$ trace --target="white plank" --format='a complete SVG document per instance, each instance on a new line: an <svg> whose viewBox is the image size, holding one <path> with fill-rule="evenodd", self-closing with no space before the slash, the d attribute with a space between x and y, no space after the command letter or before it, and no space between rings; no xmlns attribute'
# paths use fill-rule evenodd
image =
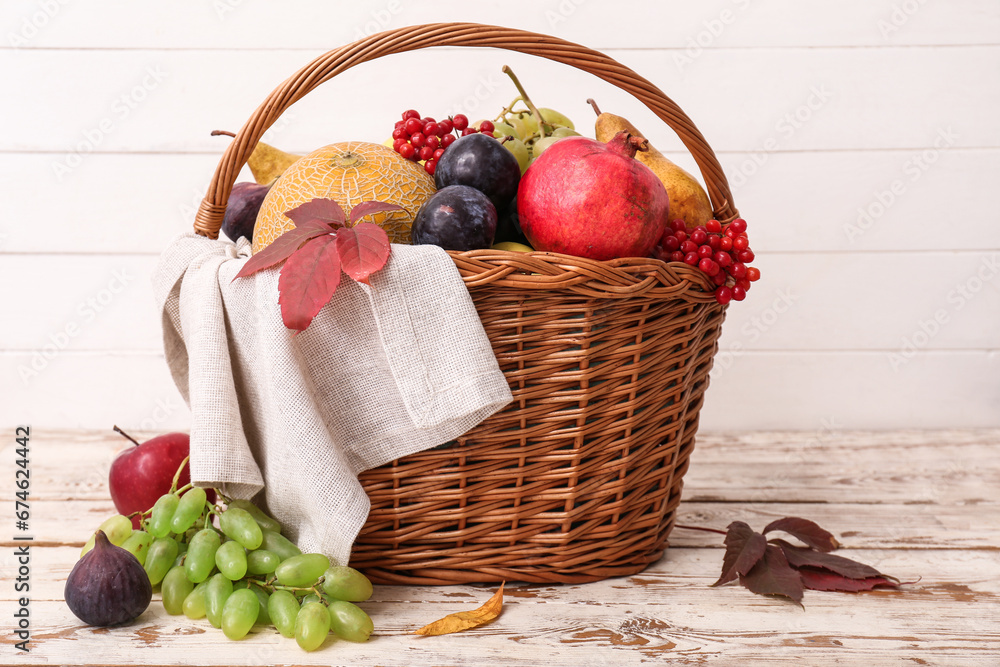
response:
<svg viewBox="0 0 1000 667"><path fill-rule="evenodd" d="M976 250L1000 247L1000 226L987 212L992 175L1000 171L1000 149L963 150L929 153L934 162L925 161L924 151L859 151L727 153L719 156L733 187L735 203L749 222L754 247L768 251ZM59 180L52 168L63 156L49 153L0 153L0 178L15 195L0 199L0 220L6 236L0 244L0 252L160 252L176 234L189 230L195 212L228 139L220 138L213 154L99 153L90 155L70 174ZM672 153L670 157L690 170L696 169L689 155ZM43 218L46 233L40 234L36 225L16 222ZM279 127L271 141L283 144L283 133Z"/></svg>
<svg viewBox="0 0 1000 667"><path fill-rule="evenodd" d="M62 351L48 359L31 354L0 353L0 404L4 405L2 419L6 424L53 425L74 428L84 427L106 429L116 424L126 430L168 431L190 429L190 415L173 382L162 354L109 352L94 353Z"/></svg>
<svg viewBox="0 0 1000 667"><path fill-rule="evenodd" d="M935 429L956 427L979 428L1000 428L1000 385L995 381L1000 371L1000 356L995 352L919 351L894 369L887 352L766 352L723 349L717 357L701 416L702 428L729 431L790 429L816 432L825 429Z"/></svg>
<svg viewBox="0 0 1000 667"><path fill-rule="evenodd" d="M913 350L977 350L1000 347L1000 252L924 253L823 253L769 254L762 251L755 261L763 275L744 301L730 306L720 343L722 351L733 354L749 350L876 350L905 357ZM4 312L18 313L19 323L0 334L0 347L40 355L87 350L158 352L162 350L160 317L152 294L151 279L158 257L154 255L29 255L9 255L0 266L0 283L30 285L30 289L10 291L0 298ZM891 287L903 279L906 287Z"/></svg>
<svg viewBox="0 0 1000 667"><path fill-rule="evenodd" d="M666 53L653 50L612 50L608 53L659 85L688 112L717 151L902 148L1000 147L1000 132L990 111L1000 104L1000 86L979 73L1000 67L1000 46L972 46L963 48L811 48L794 51L770 48L708 51L689 68L679 73ZM0 151L54 151L69 171L93 151L159 151L218 150L219 140L208 135L212 129L237 129L275 86L308 62L319 51L0 50L0 87L21 91L29 103L4 107L5 125L26 129L0 138ZM412 106L436 116L461 110L475 116L492 116L515 96L514 88L499 71L504 62L513 67L537 103L556 108L582 122L593 113L584 100L593 96L606 109L632 118L640 128L655 128L658 121L623 91L576 70L521 54L467 48L461 55L462 67L449 72L447 90L431 85L410 88L405 103L387 93L404 62L408 71L437 70L454 62L455 52L432 50L379 59L343 74L294 105L287 132L289 150L307 149L335 140L386 137L401 108ZM647 129L654 144L670 150L682 147L664 128L662 137ZM713 98L713 91L726 91L724 100ZM761 85L762 76L781 85Z"/></svg>
<svg viewBox="0 0 1000 667"><path fill-rule="evenodd" d="M580 0L540 3L438 1L432 4L401 1L319 5L303 0L272 4L225 0L214 3L182 3L175 7L138 6L125 0L108 0L79 7L73 3L39 3L28 0L12 0L5 4L7 30L2 45L24 48L149 48L331 48L378 30L430 22L459 20L504 25L551 34L596 48L611 47L697 49L771 45L792 46L850 46L896 44L967 44L994 41L1000 22L996 5L986 0L959 0L946 3L895 3L890 0L841 2L836 7L788 0L711 0L699 3L670 0L654 4L637 0L586 2ZM130 30L115 29L126 22Z"/></svg>

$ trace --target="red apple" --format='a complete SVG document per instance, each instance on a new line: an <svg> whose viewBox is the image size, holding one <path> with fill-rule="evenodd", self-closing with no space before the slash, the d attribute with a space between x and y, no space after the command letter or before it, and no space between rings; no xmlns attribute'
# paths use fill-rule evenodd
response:
<svg viewBox="0 0 1000 667"><path fill-rule="evenodd" d="M112 462L109 475L110 495L118 512L124 515L149 510L160 496L170 491L173 479L181 463L189 454L189 434L176 432L157 436L140 444L115 426L115 430L137 445L120 453ZM186 463L178 481L178 489L190 482L189 467ZM132 520L134 529L139 527L139 519L136 515Z"/></svg>

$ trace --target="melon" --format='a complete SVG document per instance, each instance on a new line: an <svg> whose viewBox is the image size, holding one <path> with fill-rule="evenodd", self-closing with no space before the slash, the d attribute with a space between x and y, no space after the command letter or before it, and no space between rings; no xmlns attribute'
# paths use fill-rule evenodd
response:
<svg viewBox="0 0 1000 667"><path fill-rule="evenodd" d="M417 163L403 158L391 148L375 143L352 141L330 144L302 157L286 169L270 189L259 210L253 234L252 251L257 253L295 225L284 213L315 198L328 198L337 201L349 216L352 207L362 202L372 200L399 205L403 209L369 215L363 220L377 224L387 232L390 242L410 244L410 227L421 206L436 190L433 178Z"/></svg>

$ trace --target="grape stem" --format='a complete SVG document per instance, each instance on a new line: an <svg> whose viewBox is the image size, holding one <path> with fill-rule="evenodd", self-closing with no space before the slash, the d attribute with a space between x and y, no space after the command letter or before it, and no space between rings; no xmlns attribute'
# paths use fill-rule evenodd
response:
<svg viewBox="0 0 1000 667"><path fill-rule="evenodd" d="M174 475L171 486L171 493L175 493L180 476L185 466L188 462L191 456L188 456L183 459Z"/></svg>
<svg viewBox="0 0 1000 667"><path fill-rule="evenodd" d="M544 125L548 125L537 108L530 99L517 77L508 65L504 65L502 71L509 76L520 94L522 100L530 110L537 122L540 139L546 136Z"/></svg>

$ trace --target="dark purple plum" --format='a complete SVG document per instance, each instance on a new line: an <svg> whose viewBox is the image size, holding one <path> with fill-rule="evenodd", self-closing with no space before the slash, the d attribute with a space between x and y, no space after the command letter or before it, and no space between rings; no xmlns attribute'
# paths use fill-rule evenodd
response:
<svg viewBox="0 0 1000 667"><path fill-rule="evenodd" d="M411 229L412 244L434 244L449 250L462 251L489 247L493 244L497 223L497 214L495 206L485 194L472 187L464 185L451 185L438 190L418 211Z"/></svg>
<svg viewBox="0 0 1000 667"><path fill-rule="evenodd" d="M480 133L475 133L460 138L450 145L438 161L434 174L436 186L439 190L452 185L465 185L475 188L488 196L498 211L504 210L516 195L521 175L520 168L516 158L493 137Z"/></svg>

